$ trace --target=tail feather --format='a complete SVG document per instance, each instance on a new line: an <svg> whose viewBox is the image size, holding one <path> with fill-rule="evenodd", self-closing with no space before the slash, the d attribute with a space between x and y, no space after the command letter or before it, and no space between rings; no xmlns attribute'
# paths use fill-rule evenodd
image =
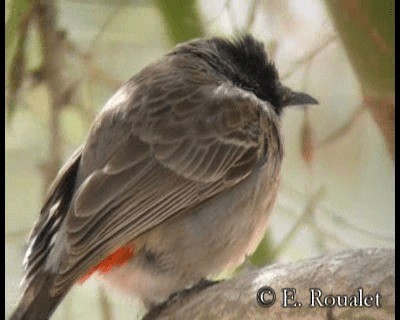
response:
<svg viewBox="0 0 400 320"><path fill-rule="evenodd" d="M29 283L19 301L17 307L11 316L9 320L48 320L65 295L64 293L56 296L52 296L50 288L54 278L48 273L42 272L36 275L34 279Z"/></svg>
<svg viewBox="0 0 400 320"><path fill-rule="evenodd" d="M46 264L55 241L63 241L57 238L56 234L60 231L60 227L66 216L76 188L76 179L79 169L81 156L83 147L80 146L61 169L51 186L49 190L39 218L30 234L28 250L24 260L25 274L25 289L14 312L9 319L14 320L43 320L49 318L70 288L73 283L67 283L61 289L61 293L54 294L54 287L55 275L50 272L43 269ZM61 261L54 261L53 265L58 265Z"/></svg>

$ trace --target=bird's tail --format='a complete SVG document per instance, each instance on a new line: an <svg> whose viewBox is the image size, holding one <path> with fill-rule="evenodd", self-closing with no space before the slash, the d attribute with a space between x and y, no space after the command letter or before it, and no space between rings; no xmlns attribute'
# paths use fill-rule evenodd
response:
<svg viewBox="0 0 400 320"><path fill-rule="evenodd" d="M53 277L48 273L44 272L39 272L32 280L25 289L21 297L15 310L10 317L10 320L46 320L50 318L55 309L61 301L65 294L60 294L56 296L53 296L50 291L51 285L53 281Z"/></svg>

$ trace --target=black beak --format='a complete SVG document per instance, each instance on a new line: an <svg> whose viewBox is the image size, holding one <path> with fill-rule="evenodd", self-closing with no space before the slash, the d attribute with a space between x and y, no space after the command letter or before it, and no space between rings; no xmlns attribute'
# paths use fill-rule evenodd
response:
<svg viewBox="0 0 400 320"><path fill-rule="evenodd" d="M309 95L305 93L292 91L291 89L285 86L280 84L279 92L282 99L281 107L283 107L295 105L304 105L315 104L319 104L319 103L316 99Z"/></svg>

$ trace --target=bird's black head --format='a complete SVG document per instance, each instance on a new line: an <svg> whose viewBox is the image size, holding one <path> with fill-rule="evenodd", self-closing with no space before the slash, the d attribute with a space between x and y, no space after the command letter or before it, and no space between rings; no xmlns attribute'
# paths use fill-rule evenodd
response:
<svg viewBox="0 0 400 320"><path fill-rule="evenodd" d="M290 105L313 104L319 103L315 99L308 95L300 92L295 92L280 83L277 70L274 64L269 58L262 43L256 40L250 35L244 35L234 40L230 40L218 37L205 40L196 40L188 43L181 48L181 50L186 47L189 51L201 57L215 69L229 79L235 85L245 90L253 92L257 97L272 104L277 114L281 114L283 108Z"/></svg>

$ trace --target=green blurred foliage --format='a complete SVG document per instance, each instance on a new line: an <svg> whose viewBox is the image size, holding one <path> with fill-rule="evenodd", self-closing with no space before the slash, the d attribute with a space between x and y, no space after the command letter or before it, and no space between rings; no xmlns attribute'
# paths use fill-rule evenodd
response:
<svg viewBox="0 0 400 320"><path fill-rule="evenodd" d="M12 1L8 4L9 6L8 14L6 18L6 37L5 41L6 46L5 63L7 78L7 84L8 92L6 106L6 111L9 120L14 113L16 98L24 77L26 64L25 59L25 52L28 26L30 22L32 5L30 0L24 0L20 1Z"/></svg>
<svg viewBox="0 0 400 320"><path fill-rule="evenodd" d="M186 0L182 1L172 0L153 0L154 3L159 10L164 19L170 40L172 44L175 44L186 41L203 36L204 34L204 30L197 6L197 1L193 0Z"/></svg>
<svg viewBox="0 0 400 320"><path fill-rule="evenodd" d="M21 45L20 40L23 35L21 32L21 24L23 24L25 19L26 19L31 8L31 0L19 0L17 1L9 1L8 6L8 13L6 18L5 33L5 40L6 52L5 56L6 62L6 70L8 70L10 63L16 52Z"/></svg>

